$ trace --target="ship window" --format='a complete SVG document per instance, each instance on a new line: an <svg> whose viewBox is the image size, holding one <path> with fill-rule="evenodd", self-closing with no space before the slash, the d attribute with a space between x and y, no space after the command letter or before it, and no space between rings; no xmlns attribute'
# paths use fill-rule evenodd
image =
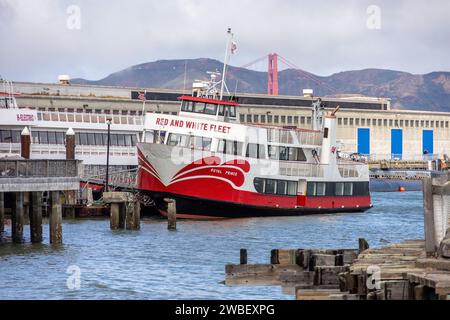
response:
<svg viewBox="0 0 450 320"><path fill-rule="evenodd" d="M324 134L323 135L325 139L329 137L328 136L329 128L325 127L327 128L324 128Z"/></svg>
<svg viewBox="0 0 450 320"><path fill-rule="evenodd" d="M205 109L205 103L197 102L195 102L194 107L194 112L197 113L204 113Z"/></svg>
<svg viewBox="0 0 450 320"><path fill-rule="evenodd" d="M134 133L132 136L131 134L131 140L132 146L135 146L136 145L138 141L137 142L137 137Z"/></svg>
<svg viewBox="0 0 450 320"><path fill-rule="evenodd" d="M206 104L204 109L204 113L210 115L216 115L217 111L217 105L213 104Z"/></svg>
<svg viewBox="0 0 450 320"><path fill-rule="evenodd" d="M265 179L259 178L255 178L254 181L254 186L257 192L260 193L264 193L264 185Z"/></svg>
<svg viewBox="0 0 450 320"><path fill-rule="evenodd" d="M125 138L125 145L128 146L132 146L132 144L131 135L126 135Z"/></svg>
<svg viewBox="0 0 450 320"><path fill-rule="evenodd" d="M326 184L321 182L316 184L316 195L319 196L325 196L326 194Z"/></svg>
<svg viewBox="0 0 450 320"><path fill-rule="evenodd" d="M120 146L124 146L125 144L125 139L124 135L120 134L118 136L118 145Z"/></svg>
<svg viewBox="0 0 450 320"><path fill-rule="evenodd" d="M260 144L250 143L247 145L246 156L246 157L255 158L265 158L264 145Z"/></svg>
<svg viewBox="0 0 450 320"><path fill-rule="evenodd" d="M197 136L192 136L191 139L191 148L199 149L201 150L205 150L209 151L211 149L211 145L212 139L210 138L201 137Z"/></svg>
<svg viewBox="0 0 450 320"><path fill-rule="evenodd" d="M63 132L56 132L56 143L59 144L64 144L64 138L65 136Z"/></svg>
<svg viewBox="0 0 450 320"><path fill-rule="evenodd" d="M267 179L265 185L265 193L268 194L275 194L276 182L276 180Z"/></svg>
<svg viewBox="0 0 450 320"><path fill-rule="evenodd" d="M11 143L12 141L11 131L9 130L2 130L0 131L1 137L1 142L7 143Z"/></svg>
<svg viewBox="0 0 450 320"><path fill-rule="evenodd" d="M289 159L292 161L307 161L306 156L302 148L290 148L289 151Z"/></svg>
<svg viewBox="0 0 450 320"><path fill-rule="evenodd" d="M175 146L184 147L188 147L189 143L189 136L185 135L177 134L171 134L173 133L169 134L168 143L169 146Z"/></svg>
<svg viewBox="0 0 450 320"><path fill-rule="evenodd" d="M288 181L287 188L287 194L291 196L295 196L297 195L297 191L298 185L296 181Z"/></svg>
<svg viewBox="0 0 450 320"><path fill-rule="evenodd" d="M269 145L268 148L269 159L278 160L279 158L279 148L280 147L276 146Z"/></svg>
<svg viewBox="0 0 450 320"><path fill-rule="evenodd" d="M336 183L335 190L335 195L338 196L343 196L344 194L344 183Z"/></svg>
<svg viewBox="0 0 450 320"><path fill-rule="evenodd" d="M226 117L235 118L236 116L236 110L234 106L226 106L225 109L225 115Z"/></svg>
<svg viewBox="0 0 450 320"><path fill-rule="evenodd" d="M48 136L46 131L40 131L39 134L39 140L41 144L48 144Z"/></svg>
<svg viewBox="0 0 450 320"><path fill-rule="evenodd" d="M286 195L287 193L287 181L281 180L277 180L276 194L279 195Z"/></svg>
<svg viewBox="0 0 450 320"><path fill-rule="evenodd" d="M95 133L95 145L101 145L99 146L103 145L103 138L102 140L103 135L100 133ZM106 146L106 141L105 144Z"/></svg>
<svg viewBox="0 0 450 320"><path fill-rule="evenodd" d="M344 183L344 195L347 196L351 196L353 192L353 183Z"/></svg>
<svg viewBox="0 0 450 320"><path fill-rule="evenodd" d="M20 130L12 130L11 132L12 138L12 142L14 143L18 143L20 142L21 132Z"/></svg>
<svg viewBox="0 0 450 320"><path fill-rule="evenodd" d="M113 146L117 146L118 144L118 136L115 134L110 134L110 145Z"/></svg>
<svg viewBox="0 0 450 320"><path fill-rule="evenodd" d="M242 142L227 140L220 140L219 142L218 151L216 152L221 152L221 153L233 155L241 155L242 153L242 148L243 144Z"/></svg>
<svg viewBox="0 0 450 320"><path fill-rule="evenodd" d="M310 196L315 196L316 194L316 183L312 182L311 182L307 184L307 195Z"/></svg>
<svg viewBox="0 0 450 320"><path fill-rule="evenodd" d="M218 114L219 116L223 116L224 114L224 105L219 105L218 108L219 109Z"/></svg>
<svg viewBox="0 0 450 320"><path fill-rule="evenodd" d="M191 101L183 101L181 111L192 112L193 112L193 102Z"/></svg>
<svg viewBox="0 0 450 320"><path fill-rule="evenodd" d="M89 145L93 145L97 144L95 142L95 134L93 133L88 133L88 143Z"/></svg>
<svg viewBox="0 0 450 320"><path fill-rule="evenodd" d="M287 161L288 159L288 149L290 148L281 146L279 148L279 160L282 160Z"/></svg>

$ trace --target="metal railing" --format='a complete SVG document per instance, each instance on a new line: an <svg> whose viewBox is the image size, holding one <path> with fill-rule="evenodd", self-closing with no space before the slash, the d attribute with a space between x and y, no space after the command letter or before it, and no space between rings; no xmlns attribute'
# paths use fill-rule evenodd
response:
<svg viewBox="0 0 450 320"><path fill-rule="evenodd" d="M137 179L137 168L132 168L134 169L115 171L109 172L109 180L108 182L110 187L114 189L119 188L135 188ZM103 185L106 181L106 170L100 168L97 175L86 176L82 179L86 182L85 187L86 187L91 183L99 184Z"/></svg>
<svg viewBox="0 0 450 320"><path fill-rule="evenodd" d="M341 176L341 177L346 178L355 178L359 177L359 173L358 166L360 166L363 164L359 164L355 163L356 164L338 164L338 169Z"/></svg>
<svg viewBox="0 0 450 320"><path fill-rule="evenodd" d="M294 140L294 135L297 139L299 144L304 145L311 145L320 146L322 143L323 136L322 132L318 131L298 130L287 129L277 128L270 128L267 130L268 140L270 142L290 144L296 143Z"/></svg>
<svg viewBox="0 0 450 320"><path fill-rule="evenodd" d="M81 123L106 124L106 119L112 119L112 124L133 125L143 125L143 116L119 115L108 114L86 113L67 112L45 111L37 111L37 117L39 121L49 121L66 122Z"/></svg>
<svg viewBox="0 0 450 320"><path fill-rule="evenodd" d="M279 174L287 176L310 177L324 177L323 165L312 163L287 162L284 161L279 161Z"/></svg>
<svg viewBox="0 0 450 320"><path fill-rule="evenodd" d="M30 177L79 177L81 174L81 161L73 160L2 160L0 162L0 178L14 178L21 177L25 178Z"/></svg>

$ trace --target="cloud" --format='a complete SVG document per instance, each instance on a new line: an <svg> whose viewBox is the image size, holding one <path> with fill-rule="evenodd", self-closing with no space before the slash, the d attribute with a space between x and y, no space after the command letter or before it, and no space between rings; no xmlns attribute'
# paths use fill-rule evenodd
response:
<svg viewBox="0 0 450 320"><path fill-rule="evenodd" d="M0 75L14 80L55 81L58 74L66 73L74 77L98 79L131 65L161 59L175 59L207 57L223 60L227 26L233 27L240 50L230 62L237 67L271 52L277 52L303 69L318 74L327 75L335 72L373 67L402 70L414 73L424 73L449 70L450 38L450 4L447 0L417 1L357 0L332 1L264 0L172 0L168 1L146 0L98 0L94 1L84 0L61 1L45 0L0 0L0 33L2 44L0 51ZM378 5L381 11L381 29L371 30L367 28L367 7L373 4ZM71 4L80 7L81 28L73 30L67 28L67 20L72 16L66 10Z"/></svg>

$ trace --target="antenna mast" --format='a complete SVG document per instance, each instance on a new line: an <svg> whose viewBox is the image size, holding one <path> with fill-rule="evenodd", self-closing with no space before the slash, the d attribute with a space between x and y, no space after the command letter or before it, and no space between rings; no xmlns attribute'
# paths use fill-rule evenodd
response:
<svg viewBox="0 0 450 320"><path fill-rule="evenodd" d="M226 48L224 63L222 75L221 87L220 94L220 100L222 100L224 91L226 74L227 65L229 61L229 57L231 44L233 39L233 34L231 28L228 28L227 34L228 32L229 37Z"/></svg>

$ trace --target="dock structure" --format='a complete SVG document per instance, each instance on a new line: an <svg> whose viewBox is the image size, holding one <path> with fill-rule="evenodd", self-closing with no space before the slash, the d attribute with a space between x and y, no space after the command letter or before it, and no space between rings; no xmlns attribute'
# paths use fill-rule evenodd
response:
<svg viewBox="0 0 450 320"><path fill-rule="evenodd" d="M359 249L318 250L314 249L272 249L270 263L266 264L249 264L242 258L244 249L241 249L240 264L230 264L225 267L226 278L224 282L228 285L279 285L294 292L297 300L427 300L431 299L450 300L450 176L432 179L425 179L423 184L424 200L425 240L408 240L380 248L370 248L366 240L359 238Z"/></svg>
<svg viewBox="0 0 450 320"><path fill-rule="evenodd" d="M104 192L103 195L103 201L110 205L110 229L113 230L123 229L132 230L140 230L140 212L141 206L140 202L136 200L134 194L127 192Z"/></svg>
<svg viewBox="0 0 450 320"><path fill-rule="evenodd" d="M19 159L15 160L7 159L0 159L0 230L4 229L5 197L12 198L11 223L12 242L19 243L23 242L23 225L26 217L29 217L30 222L31 242L42 242L42 212L43 206L42 201L44 191L50 194L51 209L49 214L50 228L50 243L62 243L62 208L61 193L69 191L75 191L79 190L80 182L80 177L82 173L82 165L81 161L73 160L29 160ZM30 199L29 203L26 207L24 203L24 198Z"/></svg>

